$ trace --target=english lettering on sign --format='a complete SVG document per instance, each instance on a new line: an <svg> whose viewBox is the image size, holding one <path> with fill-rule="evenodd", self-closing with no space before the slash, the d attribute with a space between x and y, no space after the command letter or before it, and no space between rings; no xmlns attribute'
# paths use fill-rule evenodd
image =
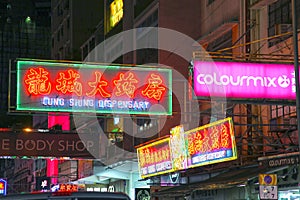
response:
<svg viewBox="0 0 300 200"><path fill-rule="evenodd" d="M258 159L260 164L261 165L271 167L276 167L292 165L299 164L299 154L297 151L296 153L292 153L283 155L279 155L271 157L263 157Z"/></svg>
<svg viewBox="0 0 300 200"><path fill-rule="evenodd" d="M43 133L22 133L6 132L0 134L0 156L42 156L49 157L47 156L56 157L73 157L90 158L94 158L95 155L91 155L89 151L97 152L99 148L99 143L97 143L99 135L97 134L91 134L92 138L88 140L81 140L77 134L61 134L57 138L57 134Z"/></svg>
<svg viewBox="0 0 300 200"><path fill-rule="evenodd" d="M1 148L0 149L3 150L10 150L10 143L9 139L2 139L1 142L0 146L1 144Z"/></svg>

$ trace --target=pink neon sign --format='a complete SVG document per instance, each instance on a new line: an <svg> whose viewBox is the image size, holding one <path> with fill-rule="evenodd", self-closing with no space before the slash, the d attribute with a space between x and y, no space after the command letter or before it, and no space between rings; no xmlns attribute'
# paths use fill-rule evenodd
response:
<svg viewBox="0 0 300 200"><path fill-rule="evenodd" d="M194 61L194 92L197 97L217 97L240 98L256 98L279 99L285 99L294 100L296 97L296 92L294 66L291 64L277 64L255 63L224 62L216 62Z"/></svg>

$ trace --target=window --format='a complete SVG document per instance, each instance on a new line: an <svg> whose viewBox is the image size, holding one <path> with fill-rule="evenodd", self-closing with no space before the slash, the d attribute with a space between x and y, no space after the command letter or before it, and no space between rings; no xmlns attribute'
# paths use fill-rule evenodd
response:
<svg viewBox="0 0 300 200"><path fill-rule="evenodd" d="M279 0L269 6L268 15L269 16L268 21L268 35L269 37L283 34L292 31L292 17L291 0ZM269 47L270 47L278 43L283 41L292 36L293 35L285 35L281 37L277 37L269 40ZM299 8L297 8L297 12L299 12L300 10Z"/></svg>
<svg viewBox="0 0 300 200"><path fill-rule="evenodd" d="M57 39L58 43L60 40L60 34L61 33L57 32Z"/></svg>
<svg viewBox="0 0 300 200"><path fill-rule="evenodd" d="M216 0L208 0L207 5L208 6L214 2Z"/></svg>

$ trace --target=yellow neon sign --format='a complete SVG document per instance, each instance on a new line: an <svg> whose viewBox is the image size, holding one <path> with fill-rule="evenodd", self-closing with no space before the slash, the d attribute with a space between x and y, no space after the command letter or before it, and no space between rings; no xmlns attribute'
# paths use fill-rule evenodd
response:
<svg viewBox="0 0 300 200"><path fill-rule="evenodd" d="M115 26L123 17L123 0L114 0L110 5L110 26L111 28Z"/></svg>

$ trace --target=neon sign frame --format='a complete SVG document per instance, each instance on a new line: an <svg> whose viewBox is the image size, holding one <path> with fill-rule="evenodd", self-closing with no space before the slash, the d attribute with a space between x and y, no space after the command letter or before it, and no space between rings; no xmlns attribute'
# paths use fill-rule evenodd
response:
<svg viewBox="0 0 300 200"><path fill-rule="evenodd" d="M204 99L210 97L217 97L234 99L238 100L247 99L269 99L274 101L277 100L286 100L293 101L296 99L295 76L294 68L292 64L256 63L234 62L226 62L216 61L218 62L194 60L193 75L193 80L194 98L199 99Z"/></svg>
<svg viewBox="0 0 300 200"><path fill-rule="evenodd" d="M159 140L144 146L137 148L137 154L139 166L139 171L142 178L144 178L153 176L163 174L174 171L173 162L172 163L170 144L170 138L166 138Z"/></svg>
<svg viewBox="0 0 300 200"><path fill-rule="evenodd" d="M220 120L214 122L185 132L185 139L187 147L187 168L192 168L226 161L237 160L237 154L235 138L233 128L233 122L231 117Z"/></svg>
<svg viewBox="0 0 300 200"><path fill-rule="evenodd" d="M168 115L172 115L172 73L171 69L146 66L107 65L92 63L66 62L35 60L17 60L17 94L16 111L35 111L58 112L85 112L107 114L115 113L118 114L141 114Z"/></svg>
<svg viewBox="0 0 300 200"><path fill-rule="evenodd" d="M232 119L230 117L184 132L183 126L181 125L175 127L170 130L170 137L159 140L137 148L138 162L139 171L142 178L159 175L163 174L187 169L211 164L235 160L237 159L237 152ZM169 159L166 160L170 163L170 167L167 169L155 171L156 167L165 163L166 159L159 158L159 155L165 155L160 152L162 148L162 144L166 145L169 152ZM150 166L152 168L151 173L148 172ZM155 162L158 160L162 162Z"/></svg>

